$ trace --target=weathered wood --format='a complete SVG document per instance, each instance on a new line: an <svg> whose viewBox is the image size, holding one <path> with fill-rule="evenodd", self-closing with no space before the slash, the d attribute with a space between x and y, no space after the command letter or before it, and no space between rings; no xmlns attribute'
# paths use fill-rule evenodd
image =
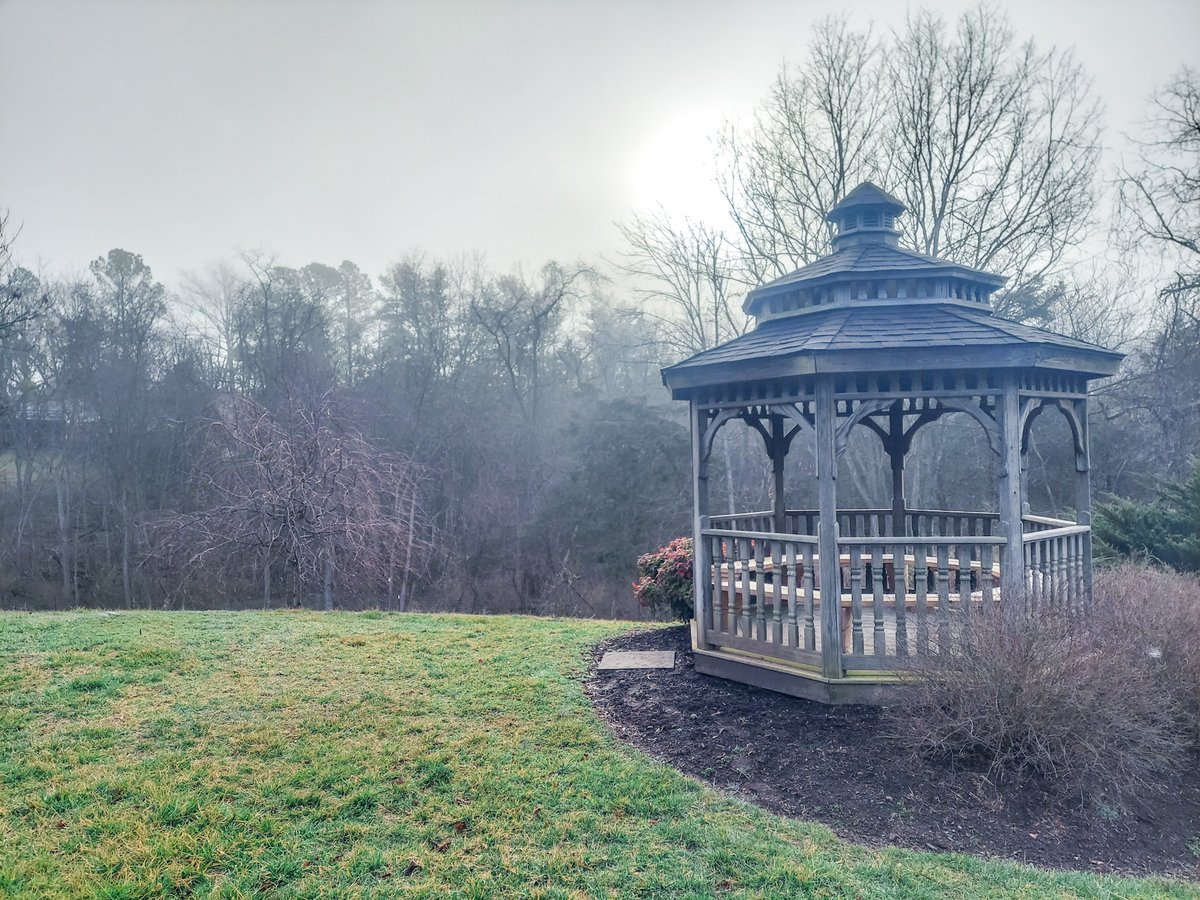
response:
<svg viewBox="0 0 1200 900"><path fill-rule="evenodd" d="M705 647L705 626L724 651L697 650L697 670L728 673L740 680L830 701L875 696L880 689L859 687L860 669L876 682L900 677L886 657L945 651L964 622L996 603L1015 618L1039 604L1076 613L1091 595L1091 524L1086 402L1088 380L1114 372L1121 355L977 314L1002 279L926 260L906 261L906 277L898 278L880 261L889 254L905 255L889 225L876 234L832 218L854 232L838 230L834 246L879 240L889 247L844 268L820 266L749 292L745 307L773 329L663 370L674 396L692 401L695 489L697 647ZM917 431L954 410L975 418L998 457L997 513L909 509L905 495L905 460ZM718 429L736 418L761 434L771 461L769 510L707 518L707 451ZM1033 419L1051 407L1067 416L1075 445L1077 522L1027 515L1026 439ZM890 461L892 490L890 509L837 510L837 463L853 428L861 424L880 438ZM784 461L791 439L812 434L817 462L818 510L787 510ZM868 195L894 211L903 207L876 189L858 188L859 204ZM840 305L843 325L830 329L820 311ZM869 605L872 628L862 621ZM790 669L771 660L787 658Z"/></svg>
<svg viewBox="0 0 1200 900"><path fill-rule="evenodd" d="M1079 423L1078 445L1076 449L1076 514L1078 523L1088 527L1088 531L1083 535L1081 551L1082 563L1082 602L1090 607L1093 597L1093 561L1092 557L1090 463L1089 427L1087 411L1087 399L1075 400L1076 415Z"/></svg>
<svg viewBox="0 0 1200 900"><path fill-rule="evenodd" d="M857 654L863 654L862 600L864 574L861 547L853 545L849 548L849 558L851 601L851 641L850 652Z"/></svg>
<svg viewBox="0 0 1200 900"><path fill-rule="evenodd" d="M883 562L883 547L880 543L871 548L871 572L873 607L873 651L876 656L886 655L886 648L884 618L885 570Z"/></svg>
<svg viewBox="0 0 1200 900"><path fill-rule="evenodd" d="M840 592L836 489L836 413L832 379L828 376L820 376L816 384L816 450L818 477L819 518L818 533L820 563L819 586L824 598L821 605L822 670L825 678L838 678L842 677L840 629L840 611L838 605L828 600Z"/></svg>
<svg viewBox="0 0 1200 900"><path fill-rule="evenodd" d="M816 645L815 630L815 583L814 550L812 544L804 544L802 549L804 564L804 570L802 579L804 598L804 649L809 650L814 650Z"/></svg>
<svg viewBox="0 0 1200 900"><path fill-rule="evenodd" d="M753 638L757 640L764 641L766 637L765 620L765 599L766 575L764 564L765 555L764 550L765 541L757 539L754 543L754 553L756 565L754 573L755 591L754 603L755 609Z"/></svg>
<svg viewBox="0 0 1200 900"><path fill-rule="evenodd" d="M708 547L703 534L707 524L709 498L707 453L704 441L707 422L706 412L694 402L691 407L692 464L693 482L693 577L694 617L697 648L702 649L709 647L706 635L710 618L712 580L709 575L711 563Z"/></svg>
<svg viewBox="0 0 1200 900"><path fill-rule="evenodd" d="M773 531L784 532L786 528L785 467L788 445L785 435L783 416L773 415L771 419L771 457L773 474L772 487L773 515Z"/></svg>
<svg viewBox="0 0 1200 900"><path fill-rule="evenodd" d="M1025 611L1025 579L1022 572L1022 562L1024 555L1020 483L1021 467L1020 452L1021 440L1018 383L1014 372L1005 372L1004 390L998 410L1000 428L1001 458L998 505L1002 533L1007 540L1001 551L1001 595L1004 614L1013 621Z"/></svg>
<svg viewBox="0 0 1200 900"><path fill-rule="evenodd" d="M950 545L941 544L936 547L936 584L938 599L938 652L942 652L949 646L950 636L950 578L949 555ZM957 547L959 558L962 556L961 547ZM961 579L961 570L958 577Z"/></svg>
<svg viewBox="0 0 1200 900"><path fill-rule="evenodd" d="M797 593L797 567L802 564L798 556L800 545L794 542L788 542L787 587L789 593L788 608L784 641L787 645L793 648L798 648L800 644L799 635L798 610L801 600Z"/></svg>

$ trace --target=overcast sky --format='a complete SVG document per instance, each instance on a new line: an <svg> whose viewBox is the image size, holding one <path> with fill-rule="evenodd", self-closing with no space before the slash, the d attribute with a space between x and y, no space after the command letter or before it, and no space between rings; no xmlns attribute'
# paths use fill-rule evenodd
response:
<svg viewBox="0 0 1200 900"><path fill-rule="evenodd" d="M784 59L802 57L811 21L845 8L855 21L894 25L919 5L900 2L734 2L531 0L300 3L271 0L156 2L0 0L0 203L23 228L15 252L25 264L76 272L112 246L140 252L165 282L243 247L267 248L289 265L353 259L373 275L405 252L419 247L435 255L482 251L496 267L613 255L620 245L614 222L658 202L694 214L712 207L706 184L707 136L726 118L749 114ZM1022 0L1004 5L1018 33L1047 46L1074 47L1107 107L1110 145L1137 126L1151 91L1185 63L1200 65L1200 1ZM954 16L971 3L927 3Z"/></svg>

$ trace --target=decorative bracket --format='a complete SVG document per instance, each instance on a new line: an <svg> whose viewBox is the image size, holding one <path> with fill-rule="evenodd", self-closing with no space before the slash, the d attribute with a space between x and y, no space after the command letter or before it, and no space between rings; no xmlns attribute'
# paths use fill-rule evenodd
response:
<svg viewBox="0 0 1200 900"><path fill-rule="evenodd" d="M1023 458L1028 450L1028 442L1034 420L1047 408L1057 408L1066 419L1071 430L1075 460L1076 472L1086 472L1089 468L1088 454L1084 443L1085 424L1078 407L1078 401L1073 402L1065 398L1035 397L1027 397L1021 399L1020 412L1020 433L1021 437L1020 450Z"/></svg>

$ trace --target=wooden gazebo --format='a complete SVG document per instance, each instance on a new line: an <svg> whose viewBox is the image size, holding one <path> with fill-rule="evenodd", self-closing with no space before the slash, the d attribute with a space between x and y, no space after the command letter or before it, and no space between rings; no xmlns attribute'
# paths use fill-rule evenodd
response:
<svg viewBox="0 0 1200 900"><path fill-rule="evenodd" d="M1087 394L1089 380L1115 373L1122 354L993 315L989 299L1005 278L901 248L896 221L906 207L870 182L851 190L827 215L835 230L832 254L749 293L744 308L758 323L751 332L662 370L673 397L690 403L694 494L695 585L694 660L698 671L827 702L883 702L912 655L938 652L969 616L998 607L1005 616L1084 607L1091 599L1091 548ZM951 411L968 414L982 429L999 465L980 460L984 471L999 471L997 512L909 509L904 492L905 459L917 430ZM762 436L774 473L772 509L710 516L708 469L715 434L736 418ZM1024 506L1024 459L1032 420L1049 407L1065 415L1073 437L1076 475L1076 522L1029 515ZM879 437L891 465L892 503L888 509L843 509L838 506L837 469L851 430L861 424ZM784 461L796 438L815 442L818 509L787 509L784 498Z"/></svg>

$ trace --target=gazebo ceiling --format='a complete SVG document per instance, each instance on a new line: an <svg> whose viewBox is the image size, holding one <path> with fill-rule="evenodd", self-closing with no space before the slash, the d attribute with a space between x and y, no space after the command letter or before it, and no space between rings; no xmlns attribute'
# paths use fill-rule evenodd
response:
<svg viewBox="0 0 1200 900"><path fill-rule="evenodd" d="M1123 355L1083 341L993 315L989 295L1004 284L1007 278L901 248L894 218L904 212L903 203L867 181L853 190L827 214L836 229L832 254L748 293L743 309L757 318L756 329L662 370L665 384L674 391L739 381L832 372L837 373L1040 367L1077 373L1092 378L1114 374Z"/></svg>

